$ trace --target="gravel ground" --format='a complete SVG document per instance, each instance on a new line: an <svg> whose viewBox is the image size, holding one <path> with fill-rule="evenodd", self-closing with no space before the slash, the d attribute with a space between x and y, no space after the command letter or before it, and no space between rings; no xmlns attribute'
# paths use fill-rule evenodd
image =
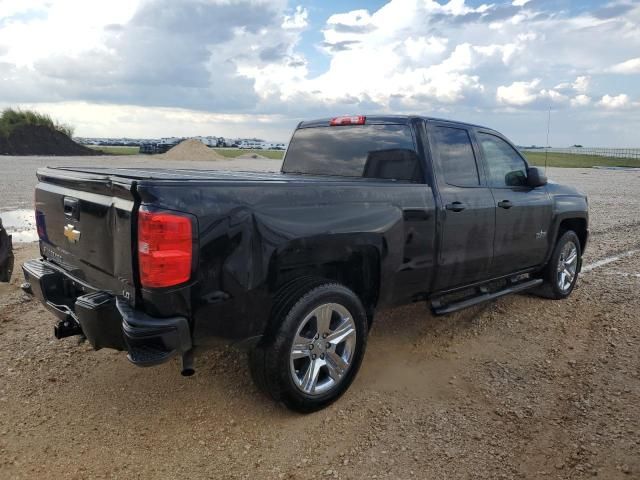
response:
<svg viewBox="0 0 640 480"><path fill-rule="evenodd" d="M363 367L352 387L340 401L321 412L301 417L265 399L251 383L244 353L223 347L198 356L195 377L180 378L177 359L156 368L142 369L131 366L122 353L103 350L96 352L74 339L56 340L52 337L53 318L18 290L19 277L0 287L0 478L250 478L299 479L316 478L461 479L576 478L640 479L640 257L629 256L582 275L572 296L564 301L551 301L520 294L444 317L432 317L422 303L382 312L376 317ZM640 246L639 173L550 169L551 179L574 184L590 195L593 234L586 259L587 263ZM23 244L15 251L19 262L37 255L35 244ZM24 180L24 188L30 189L34 181Z"/></svg>

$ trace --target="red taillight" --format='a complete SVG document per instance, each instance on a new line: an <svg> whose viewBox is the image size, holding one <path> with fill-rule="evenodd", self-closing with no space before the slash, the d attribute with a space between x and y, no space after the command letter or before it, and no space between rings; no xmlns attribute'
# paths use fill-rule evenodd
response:
<svg viewBox="0 0 640 480"><path fill-rule="evenodd" d="M342 116L340 117L335 117L330 120L330 126L353 125L365 125L366 116Z"/></svg>
<svg viewBox="0 0 640 480"><path fill-rule="evenodd" d="M152 212L141 210L138 217L138 256L141 286L153 288L173 286L188 281L191 276L192 252L192 222L188 217L165 212Z"/></svg>

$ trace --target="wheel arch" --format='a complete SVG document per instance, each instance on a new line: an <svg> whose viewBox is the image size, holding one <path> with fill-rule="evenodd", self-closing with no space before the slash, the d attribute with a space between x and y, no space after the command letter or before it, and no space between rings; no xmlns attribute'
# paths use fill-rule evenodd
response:
<svg viewBox="0 0 640 480"><path fill-rule="evenodd" d="M566 231L574 231L578 237L580 244L581 253L584 253L587 244L589 232L588 227L588 219L586 213L566 213L557 216L553 225L548 249L543 268L548 264L552 256L555 247L558 241ZM581 261L578 267L581 268Z"/></svg>
<svg viewBox="0 0 640 480"><path fill-rule="evenodd" d="M584 252L587 243L588 235L588 228L587 219L583 217L571 217L562 219L559 223L554 240L554 245L565 232L570 230L575 232L580 242L580 248L581 252Z"/></svg>
<svg viewBox="0 0 640 480"><path fill-rule="evenodd" d="M325 235L313 238L297 239L275 252L270 261L267 284L270 292L275 293L282 286L298 278L311 277L324 279L342 284L352 290L360 299L366 310L370 323L380 295L381 277L381 262L382 240L377 235Z"/></svg>

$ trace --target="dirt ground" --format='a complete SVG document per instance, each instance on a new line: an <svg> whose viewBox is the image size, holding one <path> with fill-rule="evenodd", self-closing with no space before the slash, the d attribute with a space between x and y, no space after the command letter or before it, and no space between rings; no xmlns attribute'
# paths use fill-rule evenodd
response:
<svg viewBox="0 0 640 480"><path fill-rule="evenodd" d="M636 253L583 274L573 295L565 301L551 301L521 294L444 317L433 317L422 303L379 313L375 320L363 366L356 381L342 399L324 411L305 416L291 412L263 397L251 383L244 353L226 347L204 353L196 359L196 376L181 378L177 359L158 367L143 369L131 366L122 353L103 350L96 352L74 339L54 340L52 333L53 317L18 290L19 277L11 285L0 284L0 478L235 478L299 479L316 478L439 479L640 478L640 258ZM640 173L552 169L549 176L578 186L590 195L592 234L585 264L640 247ZM38 255L34 244L18 247L17 262Z"/></svg>

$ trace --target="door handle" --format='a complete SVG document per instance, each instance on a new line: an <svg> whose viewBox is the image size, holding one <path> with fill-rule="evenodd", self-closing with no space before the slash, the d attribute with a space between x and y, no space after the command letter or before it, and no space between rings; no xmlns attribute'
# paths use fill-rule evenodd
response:
<svg viewBox="0 0 640 480"><path fill-rule="evenodd" d="M79 220L79 203L78 199L70 197L64 197L63 204L64 216Z"/></svg>
<svg viewBox="0 0 640 480"><path fill-rule="evenodd" d="M504 200L497 203L500 208L509 209L513 206L512 202L508 200Z"/></svg>
<svg viewBox="0 0 640 480"><path fill-rule="evenodd" d="M466 206L463 202L456 201L449 204L446 204L445 208L448 210L455 212L460 212L464 210L465 210Z"/></svg>

